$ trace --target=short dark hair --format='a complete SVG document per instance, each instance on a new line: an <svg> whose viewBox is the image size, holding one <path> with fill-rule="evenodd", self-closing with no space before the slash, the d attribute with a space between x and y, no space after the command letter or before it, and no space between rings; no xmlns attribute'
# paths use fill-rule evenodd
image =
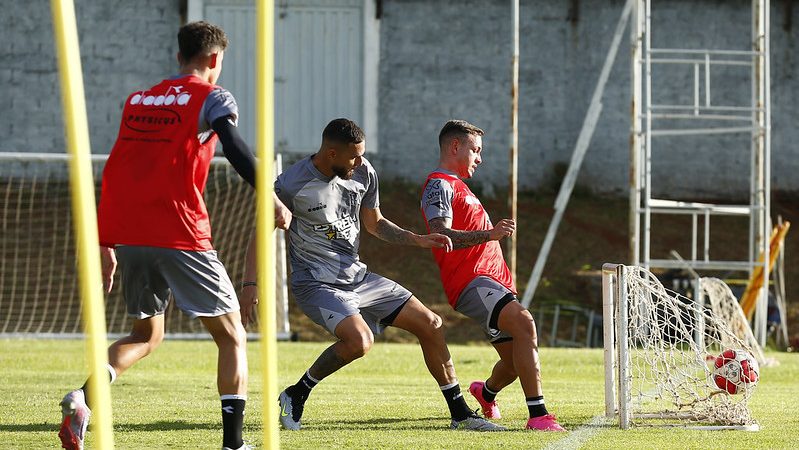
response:
<svg viewBox="0 0 799 450"><path fill-rule="evenodd" d="M467 135L483 136L485 131L463 120L448 120L439 133L439 143L440 147L444 146L448 140L454 137L463 137Z"/></svg>
<svg viewBox="0 0 799 450"><path fill-rule="evenodd" d="M181 59L185 63L190 61L200 54L209 53L216 49L225 50L228 45L228 40L224 31L219 27L205 21L195 21L187 24L181 27L178 33L178 37L179 51Z"/></svg>
<svg viewBox="0 0 799 450"><path fill-rule="evenodd" d="M343 144L355 144L363 142L365 138L365 135L362 129L354 122L345 118L339 118L331 121L325 128L322 134L323 141L330 141Z"/></svg>

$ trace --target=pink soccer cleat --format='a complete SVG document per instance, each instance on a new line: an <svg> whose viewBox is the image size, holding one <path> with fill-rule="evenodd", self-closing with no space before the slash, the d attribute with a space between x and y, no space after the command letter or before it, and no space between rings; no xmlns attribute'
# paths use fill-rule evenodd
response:
<svg viewBox="0 0 799 450"><path fill-rule="evenodd" d="M484 399L482 394L485 383L482 381L473 381L469 388L469 392L476 398L481 407L482 412L484 416L489 419L501 419L501 414L496 401L488 402Z"/></svg>
<svg viewBox="0 0 799 450"><path fill-rule="evenodd" d="M85 433L87 428L91 412L85 402L84 393L80 388L67 394L61 402L62 412L62 422L58 436L61 440L63 448L70 450L83 450Z"/></svg>
<svg viewBox="0 0 799 450"><path fill-rule="evenodd" d="M526 425L526 429L532 430L545 431L554 431L563 432L568 431L557 423L557 419L553 414L548 414L543 416L532 418L529 419Z"/></svg>

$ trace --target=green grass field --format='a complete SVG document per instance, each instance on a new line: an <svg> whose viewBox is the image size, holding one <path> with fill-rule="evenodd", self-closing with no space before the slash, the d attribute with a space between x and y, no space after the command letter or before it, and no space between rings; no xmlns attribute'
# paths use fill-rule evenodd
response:
<svg viewBox="0 0 799 450"><path fill-rule="evenodd" d="M518 383L504 390L498 398L504 417L499 422L512 430L504 433L479 433L450 431L445 401L424 366L418 345L377 343L370 354L327 379L315 389L306 406L302 432L280 432L282 448L384 448L407 449L450 448L600 448L798 448L799 442L799 354L769 354L781 362L780 367L762 368L762 380L750 406L762 428L761 432L719 431L712 432L669 428L639 428L621 432L614 426L587 425L603 411L602 350L542 348L544 385L548 407L571 432L567 434L523 432L526 410ZM215 348L212 342L166 341L159 350L121 377L113 386L114 437L117 449L167 448L218 449L222 445L218 397L215 386ZM58 403L65 392L82 384L85 373L84 344L80 341L26 340L0 340L0 448L40 449L58 447L57 429L60 419ZM280 343L279 348L279 389L295 381L328 343ZM463 388L472 380L485 377L496 356L489 346L452 346L451 350ZM261 449L261 372L258 362L259 343L250 343L250 397L244 438ZM476 408L476 402L467 394L467 401ZM90 430L87 448L92 448Z"/></svg>

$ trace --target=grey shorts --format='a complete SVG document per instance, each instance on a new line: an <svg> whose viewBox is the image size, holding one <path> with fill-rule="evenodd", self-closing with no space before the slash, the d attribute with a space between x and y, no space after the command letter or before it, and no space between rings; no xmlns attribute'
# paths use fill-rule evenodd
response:
<svg viewBox="0 0 799 450"><path fill-rule="evenodd" d="M231 281L215 250L203 251L188 251L154 247L136 246L117 246L116 252L121 272L121 284L129 315L142 319L165 313L168 304L170 290L173 295L176 305L192 318L201 317L215 317L239 310L239 304Z"/></svg>
<svg viewBox="0 0 799 450"><path fill-rule="evenodd" d="M497 326L499 314L503 307L513 301L517 301L516 297L509 289L488 277L479 276L470 282L460 295L455 307L457 311L473 319L481 326L489 341L494 344L512 339L510 334L500 331Z"/></svg>
<svg viewBox="0 0 799 450"><path fill-rule="evenodd" d="M380 334L393 320L407 301L412 296L411 292L392 280L373 273L368 272L360 283L350 284L331 284L315 281L300 273L294 273L291 280L293 294L298 305L307 316L335 336L335 328L344 319L353 315L360 314L373 333Z"/></svg>

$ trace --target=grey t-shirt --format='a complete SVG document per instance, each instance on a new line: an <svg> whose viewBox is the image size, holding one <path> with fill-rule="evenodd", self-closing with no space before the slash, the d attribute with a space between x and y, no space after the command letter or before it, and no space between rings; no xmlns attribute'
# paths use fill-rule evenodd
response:
<svg viewBox="0 0 799 450"><path fill-rule="evenodd" d="M427 184L421 198L421 208L427 221L437 218L453 218L452 203L454 195L454 190L450 183L440 178L431 178ZM456 173L440 168L434 171L456 176Z"/></svg>
<svg viewBox="0 0 799 450"><path fill-rule="evenodd" d="M328 177L319 172L308 157L299 161L280 174L274 184L275 193L294 215L289 228L290 256L292 268L292 283L308 279L333 284L350 284L360 282L366 274L366 265L359 261L360 208L374 208L379 207L378 181L377 174L367 159L363 158L363 164L356 168L351 180L344 180L336 176Z"/></svg>

